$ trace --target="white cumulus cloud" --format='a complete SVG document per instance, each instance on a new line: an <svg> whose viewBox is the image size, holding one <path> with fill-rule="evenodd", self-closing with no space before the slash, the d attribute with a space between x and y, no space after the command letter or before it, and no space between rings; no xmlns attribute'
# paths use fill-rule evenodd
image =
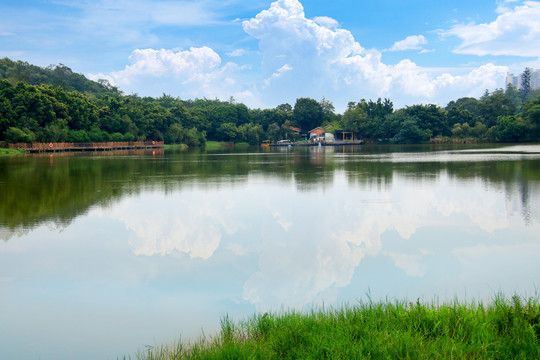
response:
<svg viewBox="0 0 540 360"><path fill-rule="evenodd" d="M276 70L277 71L273 73L270 78L266 79L264 82L266 86L269 86L271 83L273 79L281 78L279 77L283 76L283 74L292 70L294 69L287 64L285 64L280 68Z"/></svg>
<svg viewBox="0 0 540 360"><path fill-rule="evenodd" d="M509 68L488 63L477 67L445 69L423 67L406 58L391 64L383 61L382 52L376 49L365 49L349 30L341 28L336 20L323 16L311 19L306 17L302 4L297 0L278 0L252 18L241 23L247 34L258 41L258 54L262 64L246 63L242 66L234 62L224 63L217 51L207 46L193 47L188 50L177 51L165 49L138 49L133 51L124 69L106 74L90 74L91 79L105 78L124 91L156 96L166 93L183 98L216 98L227 99L231 96L251 107L272 107L285 102L292 103L299 97L326 98L333 102L338 112L343 111L349 101L365 98L387 97L393 101L396 108L417 103L435 103L441 105L464 96L480 97L486 89L492 90L504 86L504 77ZM539 9L538 2L529 1L503 13L491 24L473 25L457 25L444 34L461 36L465 41L455 52L488 53L507 53L514 43L516 50L524 40L508 41L499 47L493 46L504 39L491 28L502 29L503 19L509 26L508 33L529 37L528 53L538 53L536 30L540 23L533 21L535 12ZM431 51L422 48L428 41L423 35L413 35L395 43L389 51L417 49L423 53ZM247 49L236 49L225 54L246 62ZM526 31L521 32L517 27L519 23ZM249 54L256 56L257 52L250 49ZM489 30L484 34L484 26Z"/></svg>
<svg viewBox="0 0 540 360"><path fill-rule="evenodd" d="M185 98L207 97L212 98L225 98L232 95L241 101L245 97L241 95L246 93L246 89L237 90L236 83L233 73L243 69L233 63L222 64L221 57L211 48L205 46L201 47L192 47L188 50L176 51L165 49L158 50L152 49L136 49L129 58L130 64L122 70L108 74L88 74L92 80L107 79L112 84L127 92L136 92L140 89L144 89L145 95L159 96L163 93L169 93Z"/></svg>
<svg viewBox="0 0 540 360"><path fill-rule="evenodd" d="M320 17L315 17L313 20L318 24L325 27L330 28L335 28L339 27L339 23L334 19L329 17L323 16L318 16Z"/></svg>
<svg viewBox="0 0 540 360"><path fill-rule="evenodd" d="M395 51L416 50L420 50L423 45L427 44L426 38L422 35L413 35L407 37L403 40L397 42L387 51Z"/></svg>
<svg viewBox="0 0 540 360"><path fill-rule="evenodd" d="M244 55L248 53L247 52L245 49L236 49L226 54L230 57L239 57Z"/></svg>
<svg viewBox="0 0 540 360"><path fill-rule="evenodd" d="M449 30L443 33L446 35L458 36L463 42L453 51L456 53L477 55L481 56L486 55L498 55L519 56L536 57L540 56L540 2L536 1L525 1L522 5L518 5L513 8L509 8L507 4L499 7L497 11L499 15L493 22L478 24L472 23L455 25Z"/></svg>
<svg viewBox="0 0 540 360"><path fill-rule="evenodd" d="M382 53L375 49L366 49L357 42L351 32L345 29L337 28L333 22L306 18L302 4L296 0L279 0L272 3L269 9L263 11L253 18L243 22L244 31L259 41L259 48L263 57L262 69L264 82L259 95L276 104L285 101L293 101L300 96L309 96L315 98L339 99L343 104L336 103L337 108L344 108L352 93L366 98L387 97L393 99L397 98L400 105L422 102L435 102L444 104L450 100L464 96L480 96L486 88L494 89L502 85L507 68L488 64L475 69L459 73L451 73L433 68L424 68L405 58L396 64L387 64L382 61ZM407 49L418 48L427 42L424 36L417 34L393 45L395 49ZM286 76L278 76L285 62L291 69Z"/></svg>
<svg viewBox="0 0 540 360"><path fill-rule="evenodd" d="M386 191L369 186L357 188L343 186L344 175L335 175L332 193L341 201L325 202L325 212L320 211L322 193L311 193L303 198L280 189L280 195L269 197L259 194L254 203L267 203L268 210L261 230L258 269L250 275L243 287L243 298L256 306L259 312L278 308L283 304L301 307L313 302L332 300L332 292L349 284L354 276L363 277L369 276L356 272L364 258L389 257L395 267L411 277L423 277L429 274L431 261L438 256L438 245L435 237L426 243L427 247L417 248L415 244L424 236L418 230L428 231L435 226L446 228L455 227L476 231L483 236L507 228L511 220L504 193L494 192L486 187L480 180L471 181L470 186L463 187L461 182L453 180L449 175L440 175L436 183L426 181L420 184L409 181L406 175L394 174L392 186ZM397 239L396 243L388 242L392 238ZM296 207L302 203L302 212Z"/></svg>
<svg viewBox="0 0 540 360"><path fill-rule="evenodd" d="M422 277L425 273L426 269L426 265L421 262L423 256L419 255L414 255L392 252L387 254L392 260L395 266L405 271L407 275L415 277Z"/></svg>
<svg viewBox="0 0 540 360"><path fill-rule="evenodd" d="M130 240L130 244L135 255L153 256L158 255L187 255L191 258L209 259L215 252L221 244L223 236L235 234L241 231L244 226L241 220L235 219L230 217L236 205L233 201L220 193L208 194L202 194L196 191L192 192L183 192L182 197L164 196L158 196L154 194L147 194L144 202L128 198L119 203L107 216L112 219L123 222L132 235ZM159 206L163 211L148 213L144 208Z"/></svg>

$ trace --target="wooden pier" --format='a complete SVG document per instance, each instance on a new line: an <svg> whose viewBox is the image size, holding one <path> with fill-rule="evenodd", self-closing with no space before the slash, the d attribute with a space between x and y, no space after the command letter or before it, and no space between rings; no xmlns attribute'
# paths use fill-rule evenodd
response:
<svg viewBox="0 0 540 360"><path fill-rule="evenodd" d="M20 149L32 153L69 152L92 151L130 150L133 149L149 149L164 148L164 141L135 141L133 142L105 142L83 143L68 143L64 142L58 143L24 143L10 144L8 145L10 149Z"/></svg>

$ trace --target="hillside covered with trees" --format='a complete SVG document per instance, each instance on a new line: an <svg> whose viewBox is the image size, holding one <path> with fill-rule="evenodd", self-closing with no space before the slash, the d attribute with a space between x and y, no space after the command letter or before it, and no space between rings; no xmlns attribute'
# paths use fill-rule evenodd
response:
<svg viewBox="0 0 540 360"><path fill-rule="evenodd" d="M243 142L258 144L263 140L294 139L298 134L290 127L299 127L303 134L318 126L332 125L331 131L341 130L355 133L358 138L389 143L452 142L519 142L540 140L540 91L524 86L518 91L512 86L486 93L479 99L467 97L452 101L444 108L433 104L409 106L395 110L390 99L350 102L344 114L336 114L333 104L325 99L298 98L294 106L283 104L271 109L250 109L232 98L228 101L202 99L184 100L164 94L160 98L140 97L135 94L127 95L105 81L94 82L62 65L44 68L5 58L0 60L0 143L31 142L87 142L153 140L164 140L167 144L183 143L189 146L201 146L208 140Z"/></svg>

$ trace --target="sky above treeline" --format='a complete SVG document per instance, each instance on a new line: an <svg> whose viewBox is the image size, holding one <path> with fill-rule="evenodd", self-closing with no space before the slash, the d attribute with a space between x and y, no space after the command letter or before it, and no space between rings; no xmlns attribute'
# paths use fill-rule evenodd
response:
<svg viewBox="0 0 540 360"><path fill-rule="evenodd" d="M231 96L252 108L272 108L283 103L294 104L298 97L324 98L334 104L338 113L344 111L348 102L363 99L391 98L396 108L430 102L444 107L449 101L466 96L480 97L486 90L492 91L505 86L505 76L508 71L518 74L526 67L540 69L540 1L498 0L451 1L403 0L279 0L274 2L258 0L201 0L197 1L151 0L9 0L0 2L0 56L41 66L61 63L93 80L106 79L125 93L156 97L166 94L183 99L203 98L228 100Z"/></svg>

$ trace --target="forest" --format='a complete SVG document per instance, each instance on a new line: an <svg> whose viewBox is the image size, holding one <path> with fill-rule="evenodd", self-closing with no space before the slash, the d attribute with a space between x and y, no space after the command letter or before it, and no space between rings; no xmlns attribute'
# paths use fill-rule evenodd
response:
<svg viewBox="0 0 540 360"><path fill-rule="evenodd" d="M272 109L251 109L231 98L227 101L212 99L199 99L185 100L165 94L157 98L125 94L105 80L91 81L62 64L42 68L25 62L2 58L0 62L0 144L42 142L88 142L158 140L170 144L185 144L191 147L202 146L208 140L231 142L245 142L255 145L266 139L274 141L282 139L299 140L314 127L331 125L329 132L341 130L355 133L357 138L382 143L540 142L540 90L532 90L530 86L530 69L525 69L521 77L522 82L519 90L512 86L491 92L487 91L479 98L465 97L449 102L444 108L433 104L417 104L395 110L391 99L350 101L343 114L336 113L333 104L324 98L320 100L304 97L297 99L294 105L284 103ZM302 129L299 134L293 127Z"/></svg>

